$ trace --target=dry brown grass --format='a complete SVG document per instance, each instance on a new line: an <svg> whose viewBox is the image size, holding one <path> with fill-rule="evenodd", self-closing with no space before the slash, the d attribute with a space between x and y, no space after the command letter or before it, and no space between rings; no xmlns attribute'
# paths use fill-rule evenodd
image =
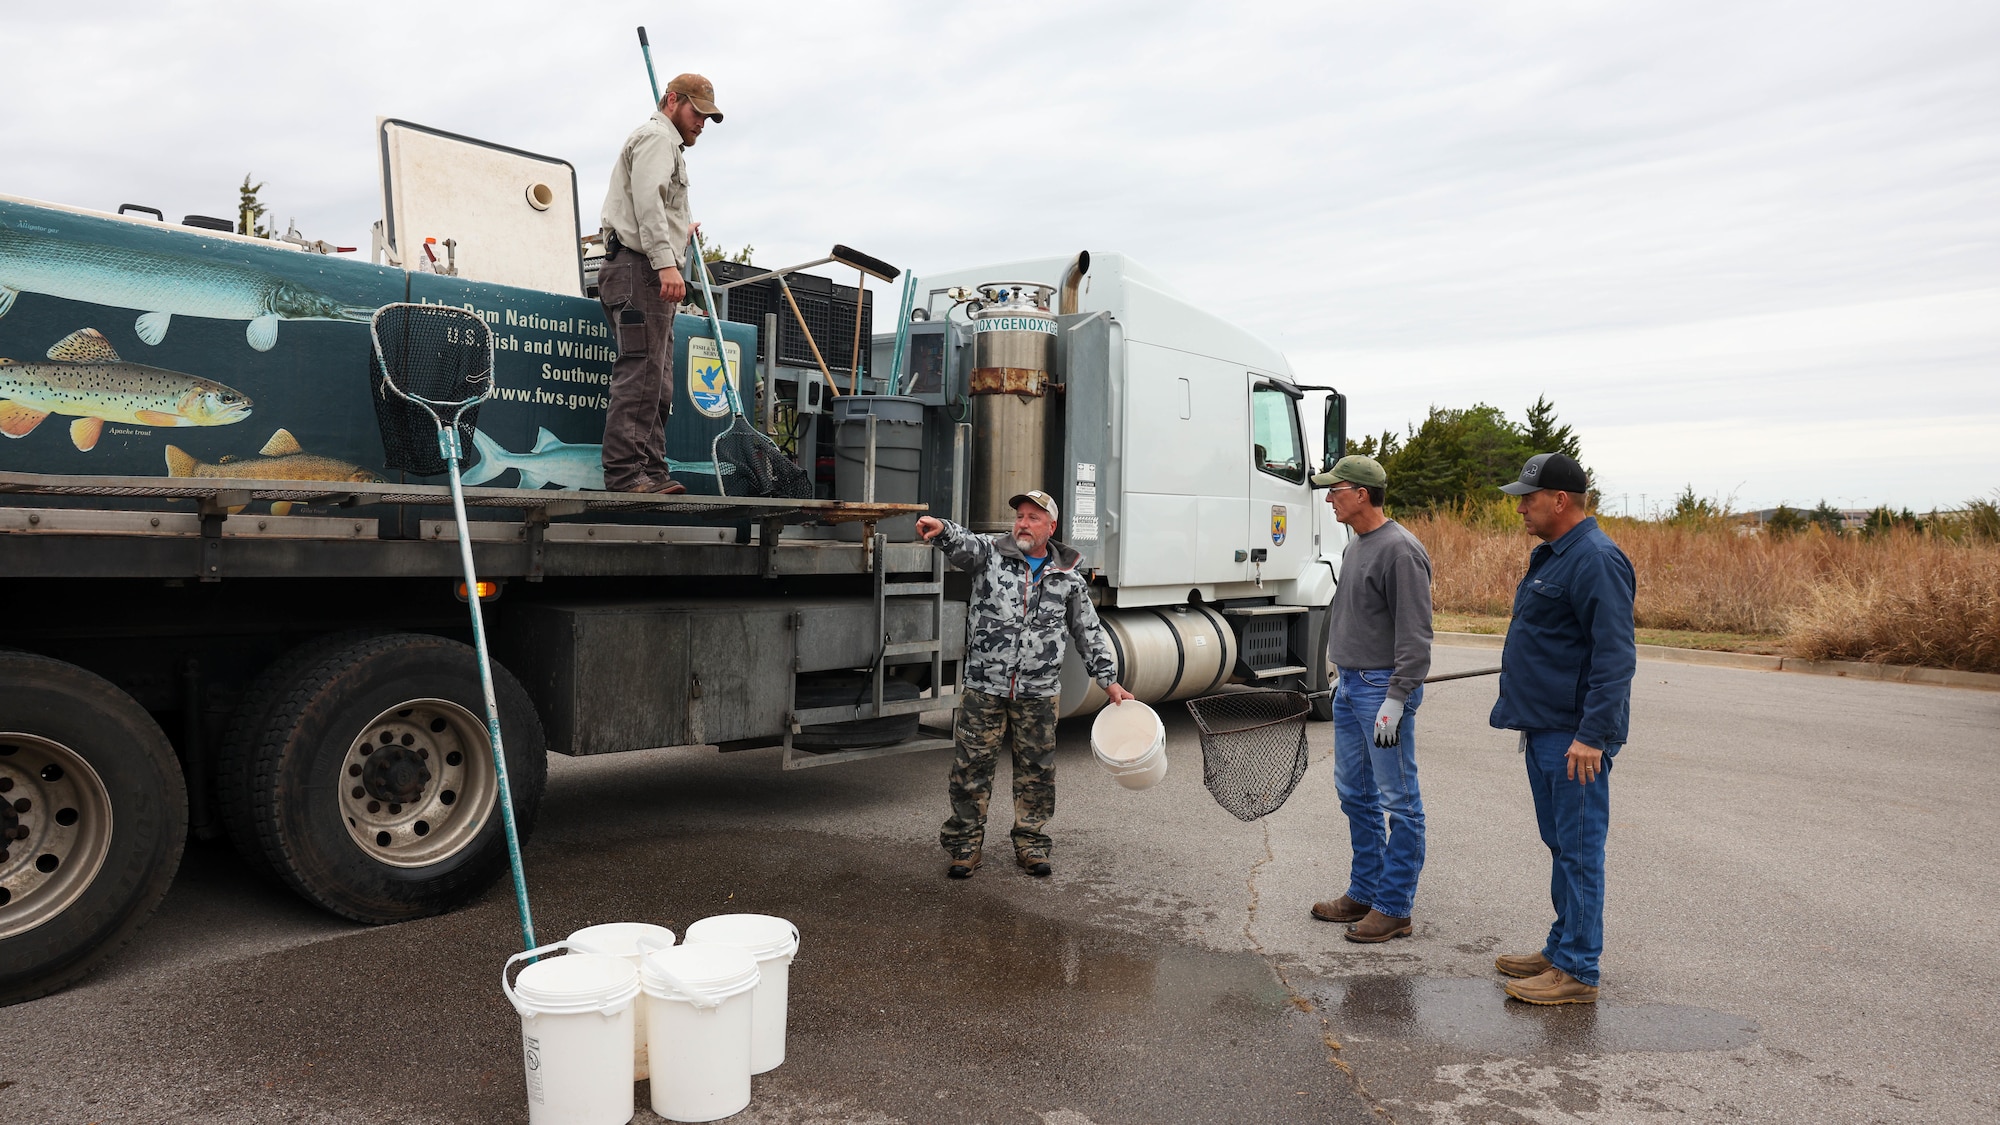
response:
<svg viewBox="0 0 2000 1125"><path fill-rule="evenodd" d="M1903 533L1867 538L1814 531L1786 538L1736 535L1728 526L1692 527L1608 518L1604 528L1632 560L1638 581L1636 624L1642 628L1783 637L1788 652L1809 659L1849 659L2000 673L2000 547ZM1483 510L1410 517L1401 521L1428 547L1434 563L1434 600L1440 612L1506 616L1535 539L1500 522L1504 513Z"/></svg>

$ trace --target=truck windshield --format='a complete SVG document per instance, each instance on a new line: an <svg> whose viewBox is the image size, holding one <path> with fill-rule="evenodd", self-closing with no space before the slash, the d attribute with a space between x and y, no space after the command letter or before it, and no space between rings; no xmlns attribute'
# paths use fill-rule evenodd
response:
<svg viewBox="0 0 2000 1125"><path fill-rule="evenodd" d="M1253 463L1258 470L1297 483L1305 481L1305 471L1302 437L1294 401L1290 395L1269 386L1260 386L1253 389L1252 412L1253 434Z"/></svg>

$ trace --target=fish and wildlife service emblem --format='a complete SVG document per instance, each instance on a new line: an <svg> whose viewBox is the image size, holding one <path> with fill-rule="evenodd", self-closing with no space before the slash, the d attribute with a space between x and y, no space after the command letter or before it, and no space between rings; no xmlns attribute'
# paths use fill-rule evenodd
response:
<svg viewBox="0 0 2000 1125"><path fill-rule="evenodd" d="M690 402L702 415L713 418L725 417L731 413L731 395L738 391L741 354L739 346L733 342L727 342L728 370L726 375L713 340L702 336L689 339L688 360L688 391Z"/></svg>
<svg viewBox="0 0 2000 1125"><path fill-rule="evenodd" d="M1288 530L1288 508L1283 505L1273 505L1271 513L1271 538L1274 546L1282 545L1286 538Z"/></svg>

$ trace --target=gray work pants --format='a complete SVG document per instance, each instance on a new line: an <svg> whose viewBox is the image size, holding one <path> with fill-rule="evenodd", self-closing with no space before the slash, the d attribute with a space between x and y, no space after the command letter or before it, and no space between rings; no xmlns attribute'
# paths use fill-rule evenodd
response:
<svg viewBox="0 0 2000 1125"><path fill-rule="evenodd" d="M599 266L599 298L613 332L618 358L614 359L602 454L606 489L621 491L649 491L671 480L664 452L664 430L673 407L673 311L660 298L658 272L637 252L623 247Z"/></svg>

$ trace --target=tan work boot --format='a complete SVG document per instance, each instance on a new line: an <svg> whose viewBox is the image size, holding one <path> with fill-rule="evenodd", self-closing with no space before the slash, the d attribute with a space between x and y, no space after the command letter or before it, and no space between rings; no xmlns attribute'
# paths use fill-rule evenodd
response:
<svg viewBox="0 0 2000 1125"><path fill-rule="evenodd" d="M1364 943L1377 943L1412 934L1413 928L1409 917L1391 917L1371 908L1360 921L1348 926L1343 936L1351 942Z"/></svg>
<svg viewBox="0 0 2000 1125"><path fill-rule="evenodd" d="M1552 968L1551 964L1543 954L1538 953L1523 955L1502 955L1495 960L1496 969L1507 976L1517 978L1531 978L1539 975Z"/></svg>
<svg viewBox="0 0 2000 1125"><path fill-rule="evenodd" d="M956 879L968 879L980 865L982 857L978 849L966 854L953 856L947 870L948 877Z"/></svg>
<svg viewBox="0 0 2000 1125"><path fill-rule="evenodd" d="M1351 923L1361 921L1368 913L1370 908L1366 905L1357 902L1344 893L1338 899L1314 904L1311 910L1311 915L1318 920L1337 923Z"/></svg>
<svg viewBox="0 0 2000 1125"><path fill-rule="evenodd" d="M1552 967L1533 978L1509 982L1503 987L1510 997L1529 1003L1543 1006L1573 1003L1595 1003L1598 997L1598 987L1581 983L1558 968Z"/></svg>
<svg viewBox="0 0 2000 1125"><path fill-rule="evenodd" d="M1038 878L1050 876L1052 870L1048 857L1020 851L1017 855L1017 864L1030 875Z"/></svg>

